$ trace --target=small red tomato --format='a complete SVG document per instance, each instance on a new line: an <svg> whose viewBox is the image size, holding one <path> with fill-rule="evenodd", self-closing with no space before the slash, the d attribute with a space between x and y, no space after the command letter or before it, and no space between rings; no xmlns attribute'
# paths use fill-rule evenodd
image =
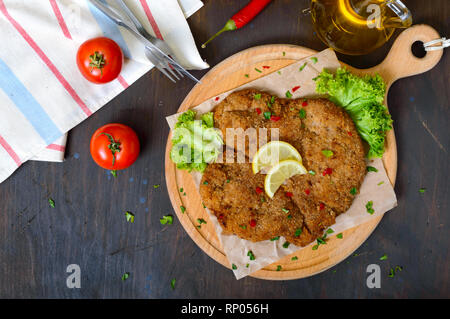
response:
<svg viewBox="0 0 450 319"><path fill-rule="evenodd" d="M122 50L117 44L117 43L110 39L105 37L100 37L88 40L79 47L76 58L78 67L83 76L88 80L94 83L101 84L110 82L118 77L122 68L124 57Z"/></svg>
<svg viewBox="0 0 450 319"><path fill-rule="evenodd" d="M90 144L90 150L93 160L100 166L106 169L115 171L127 168L135 162L140 152L140 144L136 133L129 127L125 125L116 123L112 123L101 127L93 134Z"/></svg>

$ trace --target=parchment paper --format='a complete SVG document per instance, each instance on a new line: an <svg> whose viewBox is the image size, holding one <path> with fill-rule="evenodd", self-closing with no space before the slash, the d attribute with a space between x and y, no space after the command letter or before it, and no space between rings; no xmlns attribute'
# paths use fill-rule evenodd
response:
<svg viewBox="0 0 450 319"><path fill-rule="evenodd" d="M315 91L315 83L312 79L318 76L324 67L332 72L341 66L333 50L327 49L312 56L299 61L284 68L229 91L219 95L219 99L213 98L193 108L197 112L197 116L210 111L232 92L248 88L258 89L283 98L288 89L293 94L292 98L311 97L320 97ZM396 196L388 178L381 159L367 160L367 165L377 168L379 172L368 172L360 189L360 193L356 196L353 203L347 212L337 217L335 224L330 227L334 230L334 235L369 221L371 219L383 214L397 205ZM213 214L206 209L218 235L230 264L235 264L238 268L233 271L236 278L240 279L292 253L301 249L310 249L315 242L303 248L290 244L288 248L282 248L285 241L284 236L275 241L266 240L257 243L242 239L235 235L222 235L222 228ZM166 118L171 129L175 126L180 112ZM198 191L202 174L194 171L192 174ZM367 212L366 205L368 201L373 201L373 207L375 211L372 215ZM256 260L250 261L247 254L250 249L253 253ZM296 86L301 86L294 94L291 89ZM300 72L299 70L306 62L306 67ZM312 57L316 57L318 62L314 63Z"/></svg>

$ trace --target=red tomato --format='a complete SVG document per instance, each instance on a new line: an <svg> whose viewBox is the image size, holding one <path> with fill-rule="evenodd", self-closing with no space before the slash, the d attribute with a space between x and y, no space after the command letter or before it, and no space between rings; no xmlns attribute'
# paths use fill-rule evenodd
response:
<svg viewBox="0 0 450 319"><path fill-rule="evenodd" d="M117 44L117 43L110 39L105 37L100 37L88 40L79 47L77 54L77 64L80 71L86 79L94 83L101 84L109 82L117 78L121 71L124 58L122 50Z"/></svg>
<svg viewBox="0 0 450 319"><path fill-rule="evenodd" d="M140 145L139 140L135 132L129 127L125 125L116 123L112 123L101 127L93 134L90 144L90 148L91 156L97 164L103 168L114 171L124 169L128 167L134 163L138 156L140 151Z"/></svg>

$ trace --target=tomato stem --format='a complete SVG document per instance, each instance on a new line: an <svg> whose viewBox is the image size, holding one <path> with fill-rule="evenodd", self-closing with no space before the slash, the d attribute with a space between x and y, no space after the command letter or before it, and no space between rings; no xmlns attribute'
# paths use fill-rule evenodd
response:
<svg viewBox="0 0 450 319"><path fill-rule="evenodd" d="M109 139L110 143L108 146L108 147L111 151L113 156L112 166L114 166L116 159L115 153L121 151L120 147L121 143L117 141L115 141L112 135L107 133L101 133L101 135L105 135ZM114 176L114 173L113 174Z"/></svg>
<svg viewBox="0 0 450 319"><path fill-rule="evenodd" d="M89 57L90 61L89 65L91 68L91 74L94 68L96 68L100 70L101 71L101 75L103 75L103 67L105 66L106 62L103 54L98 52L99 51L95 51L94 54L90 55Z"/></svg>

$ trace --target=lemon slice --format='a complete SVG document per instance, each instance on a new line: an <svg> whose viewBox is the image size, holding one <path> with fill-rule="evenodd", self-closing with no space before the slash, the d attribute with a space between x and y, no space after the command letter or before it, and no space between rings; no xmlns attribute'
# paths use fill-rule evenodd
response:
<svg viewBox="0 0 450 319"><path fill-rule="evenodd" d="M278 162L290 159L295 160L301 163L302 161L301 155L299 153L291 144L281 141L273 141L264 145L258 150L253 159L252 164L252 169L254 174L255 174L262 170L266 172L272 167L276 165Z"/></svg>
<svg viewBox="0 0 450 319"><path fill-rule="evenodd" d="M267 195L272 198L278 189L284 182L286 180L295 175L303 174L307 174L306 168L299 162L295 160L285 160L280 162L271 168L267 174L265 178L264 188Z"/></svg>

